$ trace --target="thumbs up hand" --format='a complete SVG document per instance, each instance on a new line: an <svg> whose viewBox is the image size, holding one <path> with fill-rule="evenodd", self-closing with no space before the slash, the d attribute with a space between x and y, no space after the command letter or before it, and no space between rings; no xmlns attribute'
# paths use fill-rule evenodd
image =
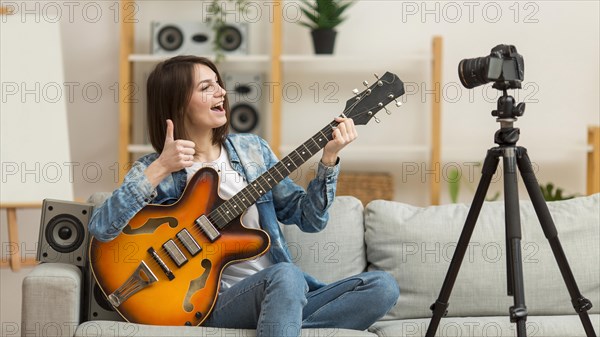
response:
<svg viewBox="0 0 600 337"><path fill-rule="evenodd" d="M167 128L163 150L157 159L148 166L144 172L148 180L155 189L162 180L172 173L193 165L193 160L195 152L195 143L187 140L174 140L174 128L172 120L167 120Z"/></svg>
<svg viewBox="0 0 600 337"><path fill-rule="evenodd" d="M165 140L162 152L157 160L168 173L176 172L184 168L192 166L195 152L195 143L191 141L182 139L174 140L174 129L173 122L169 119L167 119L167 127Z"/></svg>

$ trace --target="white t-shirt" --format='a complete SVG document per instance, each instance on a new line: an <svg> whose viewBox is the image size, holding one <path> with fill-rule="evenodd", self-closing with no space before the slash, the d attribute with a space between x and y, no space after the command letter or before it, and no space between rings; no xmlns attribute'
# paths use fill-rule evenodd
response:
<svg viewBox="0 0 600 337"><path fill-rule="evenodd" d="M220 178L219 195L226 200L232 197L248 185L243 176L233 169L230 163L228 155L224 147L221 147L221 152L219 158L213 162L204 163L196 161L192 167L186 168L187 174L187 181L189 182L192 176L202 167L210 167L216 170L219 174ZM224 291L248 276L252 275L259 271L268 267L273 264L266 254L258 258L229 265L223 270L221 282L221 291ZM242 217L242 222L245 227L252 228L260 228L258 211L256 205L252 205Z"/></svg>

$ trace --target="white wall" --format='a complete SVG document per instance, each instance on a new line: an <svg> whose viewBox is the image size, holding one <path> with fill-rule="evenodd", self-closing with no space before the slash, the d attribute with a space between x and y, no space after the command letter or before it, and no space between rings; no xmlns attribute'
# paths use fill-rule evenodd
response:
<svg viewBox="0 0 600 337"><path fill-rule="evenodd" d="M351 9L346 22L340 27L336 51L338 55L365 55L364 60L341 71L296 69L293 74L286 73L285 83L298 82L304 93L297 103L285 102L283 133L285 145L295 146L309 137L340 112L352 89L374 72L383 73L389 67L405 81L430 89L429 59L402 61L402 55L429 55L432 35L444 36L443 82L446 90L443 99L443 157L445 162L457 162L466 169L471 165L463 163L482 161L486 150L493 145L493 134L499 127L489 112L495 108L496 90L484 91L481 87L471 90L464 89L457 78L456 69L460 59L484 56L498 43L514 44L525 59L525 83L517 98L528 103L526 114L516 124L522 131L520 144L528 148L532 159L539 166L538 177L541 182L553 181L572 193L585 193L585 148L587 124L599 124L599 3L595 1L467 2L376 1L362 0ZM117 185L116 171L118 132L118 113L115 83L118 79L118 23L114 1L40 2L37 11L34 2L3 2L34 13L22 14L24 20L51 20L61 25L65 63L65 95L69 95L68 111L71 158L78 166L64 168L64 173L73 176L75 197L83 201L94 191L112 191ZM405 96L405 105L391 116L381 114L382 124L372 123L359 129L360 137L352 147L370 149L397 142L403 144L427 144L429 137L429 109L432 97L421 90ZM427 161L423 155L405 154L368 162L356 162L357 155L348 154L344 162L345 170L392 171L396 178L396 200L424 205L428 203ZM1 297L2 335L7 335L12 323L19 322L20 289L20 278L2 268ZM290 17L285 24L284 52L310 54L312 50L307 30L295 24ZM34 251L40 212L20 212L21 235L26 251ZM268 15L253 25L260 34L252 39L251 51L264 54L268 48ZM160 3L146 1L139 9L140 25L161 14ZM340 89L333 97L339 103L327 103L324 98L330 88L324 88L331 81ZM3 212L1 226L2 257L6 260L6 220ZM310 86L317 82L321 93L316 103ZM408 175L405 169L414 164L421 169L416 174ZM472 195L465 190L460 199L468 203ZM169 3L168 7L177 10L186 2ZM195 12L182 10L179 16L191 18ZM477 184L479 176L477 168L470 180ZM380 57L387 60L397 58L398 62L381 62ZM50 13L57 8L61 12L59 17ZM136 47L143 49L148 45L141 41ZM138 36L147 34L141 26ZM501 190L498 182L491 189ZM443 202L449 201L444 191ZM386 69L378 69L384 63Z"/></svg>

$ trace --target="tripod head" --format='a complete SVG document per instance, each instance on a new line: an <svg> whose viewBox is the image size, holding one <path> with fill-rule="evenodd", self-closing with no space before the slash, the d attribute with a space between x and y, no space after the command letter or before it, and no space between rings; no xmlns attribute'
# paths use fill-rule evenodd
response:
<svg viewBox="0 0 600 337"><path fill-rule="evenodd" d="M492 111L492 116L497 117L497 122L501 122L501 128L494 134L494 142L499 145L515 145L519 138L520 129L513 127L513 123L517 121L517 118L523 115L525 111L525 103L519 103L517 104L515 99L507 94L507 87L500 85L496 87L497 82L493 87L503 91L503 95L497 100L497 109Z"/></svg>

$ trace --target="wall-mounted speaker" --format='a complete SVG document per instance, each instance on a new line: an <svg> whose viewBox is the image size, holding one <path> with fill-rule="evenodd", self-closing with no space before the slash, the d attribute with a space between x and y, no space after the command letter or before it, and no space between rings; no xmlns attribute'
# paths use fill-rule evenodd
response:
<svg viewBox="0 0 600 337"><path fill-rule="evenodd" d="M102 320L119 321L125 321L122 317L112 306L97 283L89 266L86 268L85 275L86 288L84 291L84 304L83 313L85 316L84 321Z"/></svg>
<svg viewBox="0 0 600 337"><path fill-rule="evenodd" d="M152 34L151 53L155 54L174 55L188 54L197 55L208 55L214 53L214 42L216 41L221 49L226 54L248 54L248 23L236 23L224 25L217 35L207 24L200 22L183 22L152 22Z"/></svg>
<svg viewBox="0 0 600 337"><path fill-rule="evenodd" d="M80 203L50 199L45 199L43 202L37 254L38 261L43 262L64 263L71 264L82 267L85 266L87 257L87 248L89 239L87 229L93 208L93 204Z"/></svg>
<svg viewBox="0 0 600 337"><path fill-rule="evenodd" d="M264 115L264 97L263 92L264 74L234 73L225 73L223 76L229 101L230 109L230 125L232 133L253 133L263 137L266 129L264 125L265 116Z"/></svg>

